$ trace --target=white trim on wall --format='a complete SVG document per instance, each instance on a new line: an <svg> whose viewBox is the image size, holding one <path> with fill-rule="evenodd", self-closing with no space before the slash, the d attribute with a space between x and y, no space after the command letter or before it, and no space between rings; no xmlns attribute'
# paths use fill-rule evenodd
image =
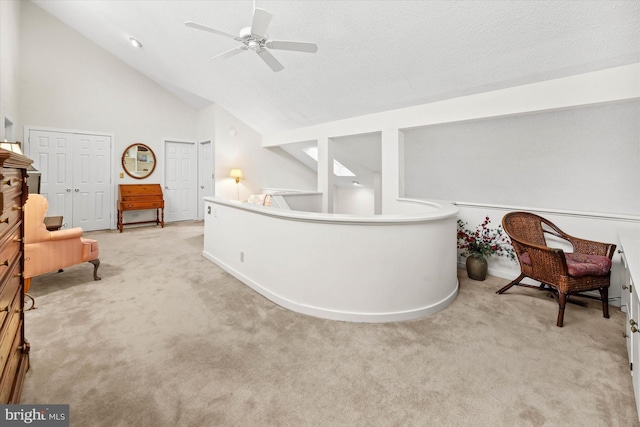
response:
<svg viewBox="0 0 640 427"><path fill-rule="evenodd" d="M466 207L483 208L495 210L521 211L525 211L537 213L584 218L615 220L636 222L640 222L640 215L632 215L592 212L565 210L560 210L540 208L527 207L503 205L465 202L458 201L453 204L462 207Z"/></svg>

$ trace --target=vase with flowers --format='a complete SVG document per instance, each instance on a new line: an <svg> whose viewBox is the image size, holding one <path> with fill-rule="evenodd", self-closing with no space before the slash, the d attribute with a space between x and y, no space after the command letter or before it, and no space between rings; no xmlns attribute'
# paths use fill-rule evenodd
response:
<svg viewBox="0 0 640 427"><path fill-rule="evenodd" d="M459 219L457 222L457 247L462 250L461 255L466 257L466 265L468 277L474 280L485 280L487 272L488 266L486 258L494 255L507 257L509 259L516 260L515 252L508 237L501 226L491 229L489 225L491 222L488 215L483 222L474 230L469 229L467 223Z"/></svg>

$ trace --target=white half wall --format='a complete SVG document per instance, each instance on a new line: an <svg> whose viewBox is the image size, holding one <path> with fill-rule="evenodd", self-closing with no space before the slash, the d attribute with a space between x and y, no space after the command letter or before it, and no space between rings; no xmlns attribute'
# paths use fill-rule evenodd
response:
<svg viewBox="0 0 640 427"><path fill-rule="evenodd" d="M274 302L297 312L329 319L364 322L383 322L415 319L441 311L456 298L458 287L454 237L456 208L446 203L432 202L396 201L394 214L361 216L318 213L285 210L216 198L205 198L205 235L203 255L252 288Z"/></svg>

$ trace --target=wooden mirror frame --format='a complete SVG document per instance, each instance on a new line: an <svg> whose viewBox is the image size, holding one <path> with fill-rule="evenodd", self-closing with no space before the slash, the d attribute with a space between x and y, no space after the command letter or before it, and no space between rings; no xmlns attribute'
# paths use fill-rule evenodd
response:
<svg viewBox="0 0 640 427"><path fill-rule="evenodd" d="M141 143L134 143L126 148L122 155L122 166L127 175L135 179L144 179L150 176L155 169L157 161L155 154L149 146ZM137 171L137 169L140 151L149 153L151 157L151 163L148 159L143 162L147 163L150 167L150 170ZM130 156L130 151L134 148L136 148L135 157ZM129 159L133 159L133 168ZM142 150L137 149L142 147Z"/></svg>

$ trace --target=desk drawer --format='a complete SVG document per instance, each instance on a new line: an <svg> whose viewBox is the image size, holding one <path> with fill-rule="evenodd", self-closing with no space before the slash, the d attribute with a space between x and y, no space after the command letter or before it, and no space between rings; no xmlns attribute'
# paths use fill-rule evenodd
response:
<svg viewBox="0 0 640 427"><path fill-rule="evenodd" d="M136 210L151 209L164 208L164 202L159 200L155 201L142 201L124 202L121 204L122 210L126 211L129 210Z"/></svg>

